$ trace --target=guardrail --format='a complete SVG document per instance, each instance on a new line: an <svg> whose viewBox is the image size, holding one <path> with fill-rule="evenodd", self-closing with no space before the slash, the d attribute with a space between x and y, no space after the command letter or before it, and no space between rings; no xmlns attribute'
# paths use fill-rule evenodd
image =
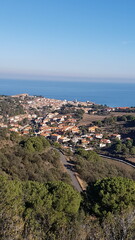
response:
<svg viewBox="0 0 135 240"><path fill-rule="evenodd" d="M135 163L131 163L130 161L126 160L124 160L112 157L100 154L99 155L99 156L110 159L121 162L130 166L134 168L135 168Z"/></svg>

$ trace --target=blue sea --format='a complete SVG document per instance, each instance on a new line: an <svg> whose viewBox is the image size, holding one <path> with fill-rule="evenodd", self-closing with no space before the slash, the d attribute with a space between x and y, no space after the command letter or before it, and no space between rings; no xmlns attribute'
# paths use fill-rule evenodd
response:
<svg viewBox="0 0 135 240"><path fill-rule="evenodd" d="M0 95L13 95L23 93L27 93L31 95L41 95L48 98L60 99L62 100L66 99L67 100L90 101L94 102L98 104L105 104L111 107L135 106L135 83L112 83L82 82L60 81L26 80L0 80Z"/></svg>

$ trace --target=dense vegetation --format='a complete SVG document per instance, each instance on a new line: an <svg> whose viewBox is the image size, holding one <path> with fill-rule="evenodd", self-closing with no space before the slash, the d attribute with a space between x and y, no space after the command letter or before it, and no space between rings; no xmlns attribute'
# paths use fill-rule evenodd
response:
<svg viewBox="0 0 135 240"><path fill-rule="evenodd" d="M108 212L113 213L117 213L127 209L130 205L132 208L135 204L135 182L132 180L124 178L119 177L115 178L105 178L89 184L85 195L86 199L87 211L91 213L93 213L98 216L105 216Z"/></svg>
<svg viewBox="0 0 135 240"><path fill-rule="evenodd" d="M115 141L111 146L110 148L110 152L111 152L118 155L118 154L121 155L119 154L124 155L130 155L128 154L133 155L135 155L135 146L133 145L133 141L132 139L128 139L124 142L123 142L119 140Z"/></svg>
<svg viewBox="0 0 135 240"><path fill-rule="evenodd" d="M24 111L22 105L20 103L18 98L13 98L6 96L1 98L0 99L0 115L3 115L1 116L7 117L8 114L9 118L11 116L19 115L20 114L24 114Z"/></svg>
<svg viewBox="0 0 135 240"><path fill-rule="evenodd" d="M70 178L64 171L60 163L59 154L44 137L21 137L16 133L11 133L1 130L0 144L0 239L5 240L82 240L134 240L135 236L134 230L135 226L135 182L128 178L135 178L131 173L123 172L118 169L106 164L95 152L78 149L73 157L75 162L77 171L80 173L81 177L87 181L88 185L87 190L80 194L70 185ZM127 178L118 177L120 175Z"/></svg>
<svg viewBox="0 0 135 240"><path fill-rule="evenodd" d="M132 172L131 170L130 172L125 169L120 168L122 167L115 166L112 164L106 161L102 158L96 153L92 151L86 151L83 149L79 149L76 151L76 155L74 159L76 163L76 167L77 171L80 175L82 179L84 179L87 183L97 181L95 180L101 179L107 177L113 177L118 176L130 178L135 180L135 173L134 168Z"/></svg>
<svg viewBox="0 0 135 240"><path fill-rule="evenodd" d="M61 231L67 226L77 213L80 205L81 197L72 187L61 182L56 182L52 183L50 182L45 184L36 182L29 181L25 182L15 181L9 181L6 177L1 177L0 182L0 187L1 191L0 198L1 221L0 228L0 239L6 240L11 239L50 239L58 239L54 236L59 236Z"/></svg>
<svg viewBox="0 0 135 240"><path fill-rule="evenodd" d="M13 239L18 240L57 240L55 239L64 240L112 240L116 239L121 240L133 240L135 236L134 237L135 204L134 200L135 192L135 183L131 180L119 178L110 179L105 179L96 182L92 185L89 185L88 188L82 197L70 186L62 182L55 182L41 183L30 181L20 182L22 181L8 180L5 176L0 176L0 210L1 214L0 221L0 240L9 240Z"/></svg>
<svg viewBox="0 0 135 240"><path fill-rule="evenodd" d="M103 126L103 127L118 123L120 123L126 127L131 126L135 126L135 117L132 115L124 115L120 116L114 116L106 117L102 120L99 120L94 122L96 125Z"/></svg>
<svg viewBox="0 0 135 240"><path fill-rule="evenodd" d="M46 139L42 137L38 137L24 138L20 140L19 139L17 134L12 134L10 135L10 142L11 148L9 145L6 147L0 149L0 173L5 175L5 174L10 176L10 178L15 179L26 180L30 180L42 182L51 181L61 180L70 183L70 179L67 174L63 171L59 158L59 154L55 149L51 148L49 143ZM7 140L7 143L9 143L9 140Z"/></svg>

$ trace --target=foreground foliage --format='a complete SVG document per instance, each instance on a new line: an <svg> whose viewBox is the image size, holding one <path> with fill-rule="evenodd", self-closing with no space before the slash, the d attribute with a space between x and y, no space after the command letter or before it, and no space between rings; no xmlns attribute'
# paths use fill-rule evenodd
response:
<svg viewBox="0 0 135 240"><path fill-rule="evenodd" d="M10 180L6 177L0 175L0 239L3 240L27 240L87 240L134 240L135 214L134 189L134 183L130 180L118 178L112 179L103 179L105 180L95 182L95 188L91 189L91 193L87 190L85 194L90 197L82 199L81 195L68 184L61 182L54 182L42 183L31 181L27 181L23 182L14 180ZM129 194L128 198L119 198L128 194L127 188L129 187ZM93 208L97 203L98 201L98 212ZM114 196L114 191L118 194L114 201L112 201ZM105 196L109 193L110 203ZM93 216L89 215L91 206L92 210ZM84 214L83 208L86 210ZM99 218L95 216L101 216ZM115 207L115 202L117 203Z"/></svg>
<svg viewBox="0 0 135 240"><path fill-rule="evenodd" d="M79 193L74 190L71 186L61 182L48 183L44 184L30 181L24 182L13 181L9 180L5 177L1 176L0 179L0 210L1 214L0 225L0 232L1 234L0 239L36 239L49 239L49 236L57 232L57 229L64 228L71 220L77 213L80 205L81 197Z"/></svg>
<svg viewBox="0 0 135 240"><path fill-rule="evenodd" d="M128 207L132 207L135 206L135 182L132 180L120 177L116 177L114 178L107 178L100 180L99 180L94 183L90 183L87 188L87 190L85 196L85 201L87 209L88 212L93 213L97 216L105 216L109 213L117 213L122 211L128 208Z"/></svg>
<svg viewBox="0 0 135 240"><path fill-rule="evenodd" d="M2 240L134 240L135 236L134 232L135 226L135 181L118 177L112 178L115 176L120 175L120 171L116 171L110 164L106 165L98 155L92 151L85 151L80 149L76 152L75 157L76 168L80 174L89 184L87 190L81 194L74 190L70 183L70 179L61 166L59 153L51 146L47 140L41 137L20 137L14 133L9 135L5 132L1 136L0 163L0 238ZM130 174L129 178L133 178Z"/></svg>

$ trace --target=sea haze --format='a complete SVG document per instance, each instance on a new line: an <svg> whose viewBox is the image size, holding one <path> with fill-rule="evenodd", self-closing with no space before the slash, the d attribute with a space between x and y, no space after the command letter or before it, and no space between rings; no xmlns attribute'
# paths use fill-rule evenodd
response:
<svg viewBox="0 0 135 240"><path fill-rule="evenodd" d="M64 100L65 99L70 100L87 101L91 101L100 104L105 104L112 107L121 106L119 107L128 106L135 106L135 84L131 83L114 83L80 82L55 81L23 80L0 80L0 95L11 95L23 93L27 93L31 95L41 95L45 97Z"/></svg>

